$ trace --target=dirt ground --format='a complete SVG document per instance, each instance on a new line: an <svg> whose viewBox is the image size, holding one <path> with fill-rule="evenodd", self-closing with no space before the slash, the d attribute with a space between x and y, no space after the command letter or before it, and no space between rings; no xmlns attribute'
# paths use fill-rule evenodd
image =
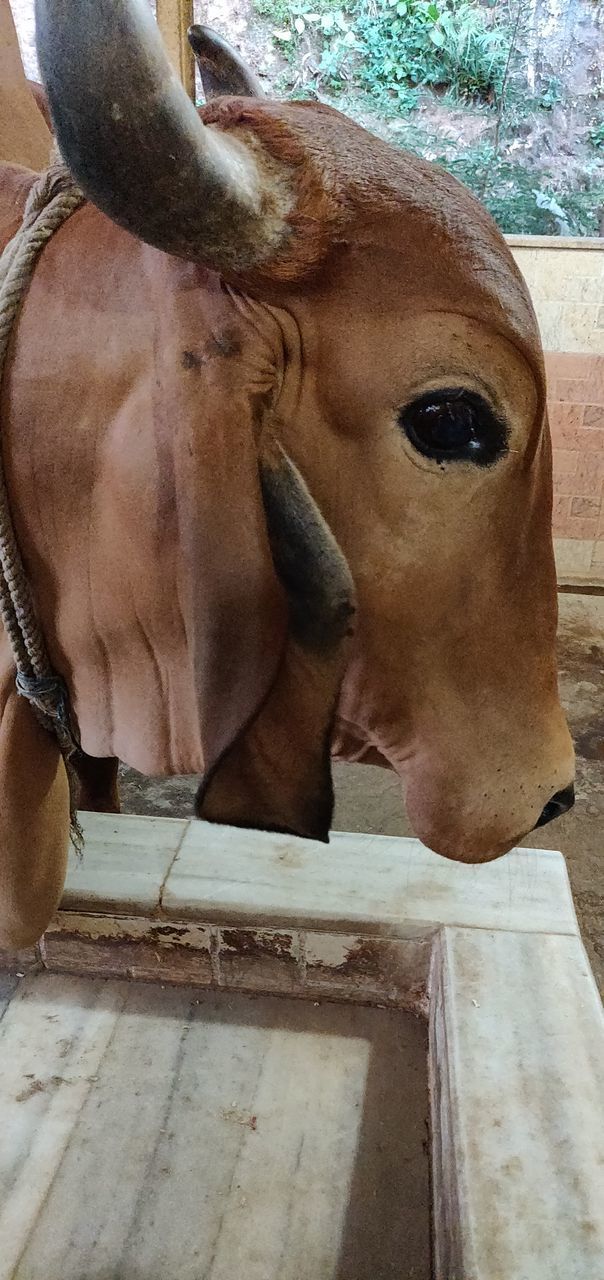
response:
<svg viewBox="0 0 604 1280"><path fill-rule="evenodd" d="M561 594L560 599L559 661L562 697L575 743L577 756L576 805L572 812L525 839L524 846L558 849L565 855L582 932L599 988L604 994L604 596ZM334 829L392 835L411 835L398 778L381 769L355 765L340 765L335 767L336 803ZM178 817L190 816L197 783L196 778L148 779L129 770L123 770L120 788L124 811Z"/></svg>

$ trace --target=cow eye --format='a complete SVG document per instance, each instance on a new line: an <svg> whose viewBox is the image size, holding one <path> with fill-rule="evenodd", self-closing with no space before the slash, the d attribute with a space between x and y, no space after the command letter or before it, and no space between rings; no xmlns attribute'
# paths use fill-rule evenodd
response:
<svg viewBox="0 0 604 1280"><path fill-rule="evenodd" d="M441 462L468 461L483 467L493 465L507 450L507 433L505 427L482 397L462 389L431 391L400 411L399 422L412 445L423 455Z"/></svg>

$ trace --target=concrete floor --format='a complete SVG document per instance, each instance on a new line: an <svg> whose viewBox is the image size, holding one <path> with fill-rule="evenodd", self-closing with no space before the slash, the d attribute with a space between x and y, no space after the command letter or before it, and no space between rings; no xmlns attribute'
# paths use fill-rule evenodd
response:
<svg viewBox="0 0 604 1280"><path fill-rule="evenodd" d="M604 994L604 596L560 594L559 656L561 691L577 753L576 806L572 812L523 841L526 846L559 849L565 855L582 932L599 988ZM396 777L381 769L354 765L340 765L335 768L336 798L334 829L394 835L413 835L407 821L400 785ZM198 779L178 778L165 780L147 779L129 770L123 770L120 787L124 811L169 816L189 816Z"/></svg>

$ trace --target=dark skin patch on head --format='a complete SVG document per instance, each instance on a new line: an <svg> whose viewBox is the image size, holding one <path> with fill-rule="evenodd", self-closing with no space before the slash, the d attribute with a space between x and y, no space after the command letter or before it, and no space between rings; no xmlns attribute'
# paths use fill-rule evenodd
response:
<svg viewBox="0 0 604 1280"><path fill-rule="evenodd" d="M199 370L205 362L203 358L197 353L191 350L183 350L181 356L181 364L184 369L189 370Z"/></svg>
<svg viewBox="0 0 604 1280"><path fill-rule="evenodd" d="M183 369L198 372L210 361L218 359L231 359L240 355L242 347L240 338L236 329L227 328L210 336L204 344L203 353L188 349L183 350L181 354L181 365Z"/></svg>

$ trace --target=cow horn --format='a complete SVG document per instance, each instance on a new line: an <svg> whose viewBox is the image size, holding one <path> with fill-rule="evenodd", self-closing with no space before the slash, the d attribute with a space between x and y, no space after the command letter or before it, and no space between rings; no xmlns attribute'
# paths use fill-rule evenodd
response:
<svg viewBox="0 0 604 1280"><path fill-rule="evenodd" d="M38 57L59 147L68 166L87 196L110 218L149 244L173 254L221 269L243 270L266 260L279 248L287 233L285 220L292 198L286 173L275 173L275 161L235 136L204 125L172 70L147 0L35 0Z"/></svg>
<svg viewBox="0 0 604 1280"><path fill-rule="evenodd" d="M260 82L233 47L220 35L205 25L195 24L188 28L188 39L198 66L206 101L216 97L229 95L260 98L265 96Z"/></svg>

